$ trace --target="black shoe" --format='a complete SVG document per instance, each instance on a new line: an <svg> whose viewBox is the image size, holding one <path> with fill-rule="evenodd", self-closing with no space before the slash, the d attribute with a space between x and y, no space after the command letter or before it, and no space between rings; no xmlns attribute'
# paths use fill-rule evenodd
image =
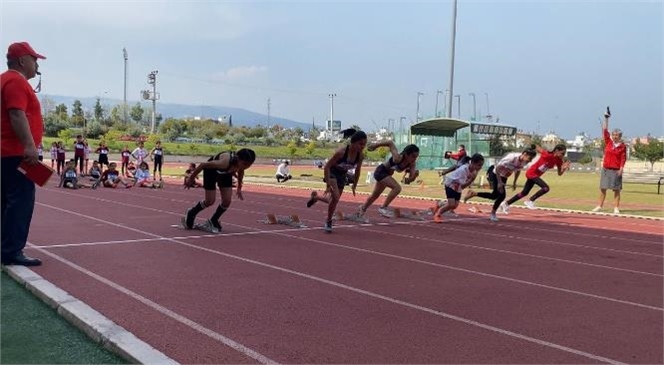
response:
<svg viewBox="0 0 664 365"><path fill-rule="evenodd" d="M42 264L41 260L34 258L32 258L28 257L21 253L21 254L17 255L12 258L4 259L3 257L2 262L2 264L6 265L10 265L33 266L39 266Z"/></svg>
<svg viewBox="0 0 664 365"><path fill-rule="evenodd" d="M194 227L195 219L195 215L192 210L193 209L187 209L183 221L185 230L186 229L193 229Z"/></svg>
<svg viewBox="0 0 664 365"><path fill-rule="evenodd" d="M317 195L316 191L314 191L311 193L311 197L307 203L307 207L309 208L315 204L317 200Z"/></svg>

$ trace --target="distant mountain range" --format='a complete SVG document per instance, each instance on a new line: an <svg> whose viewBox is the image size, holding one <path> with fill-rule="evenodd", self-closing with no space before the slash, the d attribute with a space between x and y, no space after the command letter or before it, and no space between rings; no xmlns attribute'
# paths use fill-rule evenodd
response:
<svg viewBox="0 0 664 365"><path fill-rule="evenodd" d="M268 117L266 115L239 108L220 106L202 106L157 102L157 112L161 114L164 119L169 118L190 118L199 117L202 119L215 119L232 116L232 121L234 126L245 126L252 127L259 125L267 126ZM40 99L46 97L54 101L56 105L64 103L71 110L74 100L80 100L84 110L92 110L96 102L97 97L76 97L46 94L41 94ZM304 123L288 119L270 116L270 125L278 124L287 128L294 128L299 127L306 131L313 125L309 123ZM104 107L111 108L116 105L120 105L123 101L114 99L102 98L101 102ZM141 101L141 105L145 108L151 106L151 103ZM126 101L130 107L136 104L136 100Z"/></svg>

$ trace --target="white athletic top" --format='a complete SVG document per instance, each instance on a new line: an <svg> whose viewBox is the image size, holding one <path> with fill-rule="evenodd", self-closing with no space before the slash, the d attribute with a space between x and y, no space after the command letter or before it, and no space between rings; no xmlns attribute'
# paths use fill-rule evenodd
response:
<svg viewBox="0 0 664 365"><path fill-rule="evenodd" d="M469 168L470 164L465 164L448 174L445 178L445 186L446 186L460 193L463 189L462 186L467 185L473 182L477 175L477 172L471 172Z"/></svg>
<svg viewBox="0 0 664 365"><path fill-rule="evenodd" d="M284 163L282 163L278 166L276 174L282 175L283 176L287 176L290 174L289 171L289 166Z"/></svg>
<svg viewBox="0 0 664 365"><path fill-rule="evenodd" d="M503 177L509 177L514 172L520 170L527 165L527 162L521 161L519 157L523 154L519 152L514 152L508 154L499 161L495 166L495 171L496 175Z"/></svg>

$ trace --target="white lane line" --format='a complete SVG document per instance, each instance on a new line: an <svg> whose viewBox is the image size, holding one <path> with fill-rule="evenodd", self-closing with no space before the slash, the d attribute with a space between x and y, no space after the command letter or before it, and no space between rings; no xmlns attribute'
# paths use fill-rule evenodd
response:
<svg viewBox="0 0 664 365"><path fill-rule="evenodd" d="M585 233L574 231L556 230L533 227L528 227L529 230L560 234L585 236L620 241L628 241L632 242L664 246L664 242L629 238L625 237L618 237L595 234ZM279 201L299 202L295 197L291 198L287 196L281 196L277 197L264 198L267 199ZM543 216L551 216L560 215L557 213L544 213L536 216L520 215L520 217L531 221L533 220L528 218L535 218ZM498 223L493 223L493 225L500 226L505 226L515 228L521 228L522 226L505 221ZM353 204L354 203L345 201L341 203ZM575 227L569 223L565 225ZM646 225L649 227L653 227L653 225ZM178 193L178 194L182 195L184 194ZM626 231L621 233L627 233ZM267 193L259 192L265 194Z"/></svg>
<svg viewBox="0 0 664 365"><path fill-rule="evenodd" d="M618 365L626 365L619 361L590 353L570 347L539 339L472 320L433 309L354 287L330 280L258 261L198 246L181 241L167 238L145 231L141 231L143 234L166 240L199 250L267 268L286 273L357 293L430 314L484 329L489 331L569 353L581 356L590 359ZM87 216L56 207L44 205L50 208L90 219L99 221L128 230L137 232L140 230L133 228L101 220L96 218ZM114 283L107 280L106 279L88 271L88 275L92 276L109 285ZM144 298L147 302L159 305ZM115 289L123 291L121 286ZM189 321L187 318L181 317L185 320ZM285 234L278 234L289 237ZM138 297L143 298L137 294Z"/></svg>
<svg viewBox="0 0 664 365"><path fill-rule="evenodd" d="M478 275L483 275L510 281L530 284L553 290L558 290L610 301L658 310L662 310L661 308L624 300L596 295L591 293L579 292L568 289L515 279L497 275L465 269L453 266L445 265L387 253L338 244L330 242L292 235L280 234L286 237L318 243L344 249L380 255L401 260L411 261L423 264L471 273ZM617 271L626 272L633 274L660 277L664 277L664 275L649 272L645 272L575 261L560 259L517 252L470 245L449 241L451 245L466 246L473 249L480 249L490 251L495 251L507 254L534 258L560 262L564 263ZM168 211L99 198L83 196L84 198L103 201L120 205L145 209L165 214L180 216L180 214ZM236 224L226 223L235 226L252 230L257 230L255 228ZM356 225L350 225L349 228L363 229ZM380 233L394 235L394 233L380 231ZM446 241L434 240L434 242L442 243L446 243ZM412 222L402 222L407 224ZM423 240L433 240L423 238Z"/></svg>
<svg viewBox="0 0 664 365"><path fill-rule="evenodd" d="M184 325L225 345L263 364L278 364L275 361L242 344L216 332L173 311L129 289L78 265L58 255L43 249L32 246L34 249L98 281L146 305L156 311Z"/></svg>
<svg viewBox="0 0 664 365"><path fill-rule="evenodd" d="M443 264L407 257L366 249L334 243L326 241L281 233L272 233L286 237L325 245L348 250L366 253L435 267L497 279L546 289L556 291L617 303L658 311L664 311L664 308L652 306L645 304L623 300L574 290L507 277ZM115 226L154 237L155 239L181 242L181 241L146 232L142 230L88 216L61 208L41 203L36 203L46 207L64 212L70 214L83 217L109 225ZM175 214L175 213L167 211L161 211L167 214ZM125 203L115 203L121 205ZM250 229L252 227L244 227Z"/></svg>

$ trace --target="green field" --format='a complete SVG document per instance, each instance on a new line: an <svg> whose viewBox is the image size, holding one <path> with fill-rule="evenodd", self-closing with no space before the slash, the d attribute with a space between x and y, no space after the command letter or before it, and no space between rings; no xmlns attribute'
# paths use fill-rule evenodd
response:
<svg viewBox="0 0 664 365"><path fill-rule="evenodd" d="M1 298L2 305L1 316L2 337L0 343L0 362L6 364L125 364L124 360L102 348L100 344L94 342L82 332L59 316L56 311L41 301L12 279L3 271L0 276Z"/></svg>
<svg viewBox="0 0 664 365"><path fill-rule="evenodd" d="M551 186L551 191L537 201L537 206L555 208L581 210L591 210L596 206L599 193L599 175L592 173L567 173L560 177L554 172L544 175L544 180ZM624 184L622 192L621 205L621 213L626 214L656 217L664 217L664 192L658 196L656 184ZM443 197L443 191L439 183L439 177L435 171L425 171L420 174L424 184L403 185L402 195L438 198ZM295 186L319 188L325 187L322 182L323 170L308 166L294 166L290 167L294 179L285 184ZM257 181L270 183L278 185L273 178L277 167L263 165L253 167L247 171L247 181ZM364 167L359 182L358 191L370 192L372 187L365 184L366 170L373 171L374 167ZM604 207L604 212L613 212L613 192L609 191ZM163 174L182 177L184 168L166 168ZM525 180L523 174L518 180L518 190L522 187ZM508 188L508 198L518 192ZM488 202L488 200L474 198L475 202ZM536 187L531 191L531 195L538 191ZM480 180L479 175L476 184Z"/></svg>

